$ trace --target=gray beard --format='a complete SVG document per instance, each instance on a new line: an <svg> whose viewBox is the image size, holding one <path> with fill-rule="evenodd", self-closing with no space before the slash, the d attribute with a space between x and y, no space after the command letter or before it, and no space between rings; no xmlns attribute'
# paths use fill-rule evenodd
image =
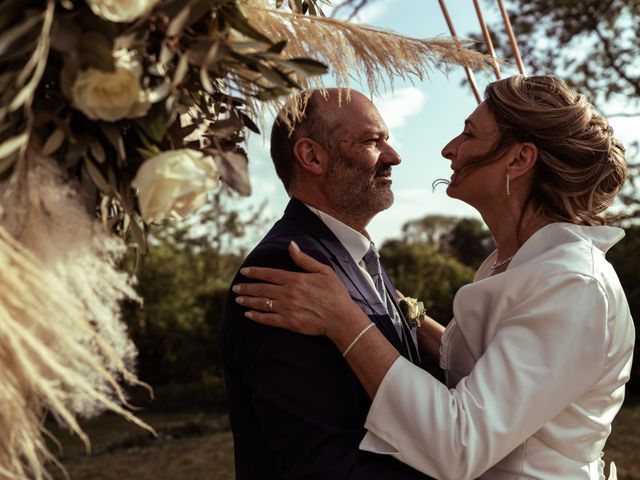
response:
<svg viewBox="0 0 640 480"><path fill-rule="evenodd" d="M378 186L372 180L364 184L362 178L340 175L332 175L328 178L327 185L327 195L334 209L346 217L350 217L366 223L380 212L387 209L393 204L394 198L393 193L388 185Z"/></svg>

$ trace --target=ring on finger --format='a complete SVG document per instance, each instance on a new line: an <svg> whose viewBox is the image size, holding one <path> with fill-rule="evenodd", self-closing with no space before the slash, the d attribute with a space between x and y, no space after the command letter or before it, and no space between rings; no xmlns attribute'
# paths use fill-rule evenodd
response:
<svg viewBox="0 0 640 480"><path fill-rule="evenodd" d="M273 312L273 299L268 298L266 301L266 308L269 313Z"/></svg>

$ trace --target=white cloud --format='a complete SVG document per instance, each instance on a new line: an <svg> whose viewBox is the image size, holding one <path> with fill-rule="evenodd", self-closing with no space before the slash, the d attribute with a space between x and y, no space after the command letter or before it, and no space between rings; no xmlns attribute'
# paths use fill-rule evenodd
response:
<svg viewBox="0 0 640 480"><path fill-rule="evenodd" d="M407 122L409 118L418 114L422 111L424 105L427 97L423 91L412 86L399 89L394 92L388 92L383 95L381 99L374 101L387 125L390 130L402 128Z"/></svg>

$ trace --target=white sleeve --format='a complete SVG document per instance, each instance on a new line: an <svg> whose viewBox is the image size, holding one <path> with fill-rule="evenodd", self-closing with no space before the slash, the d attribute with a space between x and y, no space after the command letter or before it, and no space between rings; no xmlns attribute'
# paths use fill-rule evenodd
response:
<svg viewBox="0 0 640 480"><path fill-rule="evenodd" d="M573 274L549 278L538 291L505 315L493 338L469 375L461 380L454 389L449 389L426 372L401 357L392 366L384 378L375 397L365 425L368 431L361 444L361 449L391 454L398 459L427 474L440 479L471 479L479 476L502 459L580 396L584 394L602 373L607 342L607 299L604 292L593 278Z"/></svg>

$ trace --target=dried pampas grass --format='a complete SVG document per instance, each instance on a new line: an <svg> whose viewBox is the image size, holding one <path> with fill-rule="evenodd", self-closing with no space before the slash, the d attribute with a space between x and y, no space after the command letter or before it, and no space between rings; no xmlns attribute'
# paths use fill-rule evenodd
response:
<svg viewBox="0 0 640 480"><path fill-rule="evenodd" d="M283 54L289 58L308 57L322 61L330 66L336 84L340 87L347 87L353 77L366 81L370 91L375 94L394 77L407 78L414 77L423 80L434 67L445 70L449 64L454 64L484 69L490 68L490 57L466 48L471 42L445 38L419 39L402 36L392 32L368 26L355 24L326 17L304 15L266 8L261 0L244 0L243 11L251 24L275 41L289 40ZM317 87L322 86L322 78L312 77L308 80Z"/></svg>
<svg viewBox="0 0 640 480"><path fill-rule="evenodd" d="M142 385L131 371L135 357L135 350L120 319L119 302L125 299L137 298L128 277L114 266L125 247L85 210L80 196L64 179L54 161L29 150L25 159L29 167L15 177L21 179L4 192L2 207L5 212L0 230L0 403L0 477L37 479L50 478L43 465L47 460L57 463L45 446L44 416L47 411L78 435L88 447L90 442L78 423L77 416L88 417L108 409L149 430L153 430L126 410L126 400L118 381ZM20 196L10 194L21 191Z"/></svg>
<svg viewBox="0 0 640 480"><path fill-rule="evenodd" d="M243 0L241 9L249 21L256 29L270 37L273 41L288 40L283 53L286 58L314 58L328 65L337 86L348 89L351 80L355 79L367 85L372 94L379 94L382 89L392 85L392 78L424 80L434 68L447 72L448 65L453 64L488 70L491 64L491 58L476 51L466 48L472 42L443 38L419 39L402 36L392 32L364 25L360 25L325 17L304 15L268 8L263 0ZM323 89L324 83L321 76L297 76L296 80L304 87ZM302 102L288 102L292 116L298 119Z"/></svg>

